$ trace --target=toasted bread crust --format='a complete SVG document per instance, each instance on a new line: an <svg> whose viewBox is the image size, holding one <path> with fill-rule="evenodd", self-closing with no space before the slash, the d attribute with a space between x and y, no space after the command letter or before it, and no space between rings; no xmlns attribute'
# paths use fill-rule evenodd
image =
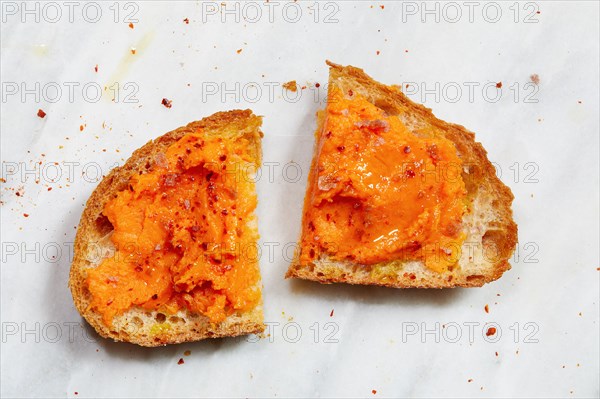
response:
<svg viewBox="0 0 600 399"><path fill-rule="evenodd" d="M164 152L168 147L187 134L201 130L207 135L212 135L230 139L246 136L253 145L250 155L258 168L261 161L260 130L261 118L252 114L250 110L236 110L225 112L220 112L167 133L136 150L123 166L115 168L101 181L88 200L80 220L74 245L74 257L70 272L69 284L76 307L80 313L101 336L144 346L155 346L199 340L212 337L228 337L260 332L264 330L262 306L262 301L252 311L241 314L235 314L218 324L210 323L207 317L182 310L176 315L168 317L157 312L148 312L140 308L132 308L126 314L115 317L112 329L103 322L101 315L93 311L89 306L91 298L86 286L87 270L98 265L90 261L92 251L111 251L106 246L107 222L102 214L105 204L119 192L126 188L132 175L144 172L153 166L157 154ZM256 230L256 220L250 220L252 227ZM159 324L163 327L156 330L152 328ZM168 329L163 328L168 322ZM260 287L260 281L256 284Z"/></svg>
<svg viewBox="0 0 600 399"><path fill-rule="evenodd" d="M465 263L462 257L458 269L440 274L429 270L419 261L410 262L394 260L373 265L363 265L348 261L332 260L327 254L311 264L300 264L298 252L285 277L294 277L326 283L340 282L353 284L376 285L400 288L431 288L476 287L500 278L511 267L508 261L514 250L517 240L517 226L513 220L511 206L514 197L510 189L501 182L482 145L475 141L475 135L462 126L445 122L435 117L430 109L415 103L400 91L375 81L361 69L350 66L343 66L326 61L330 68L330 88L335 86L343 90L350 89L364 96L375 105L391 115L403 115L405 124L417 126L431 126L455 144L457 151L463 162L464 168L462 176L471 202L463 222L473 231L472 238L479 237L482 248L494 249L493 259L475 259ZM315 152L311 169L312 174L317 161ZM322 120L315 135L320 133ZM485 231L475 231L484 227Z"/></svg>

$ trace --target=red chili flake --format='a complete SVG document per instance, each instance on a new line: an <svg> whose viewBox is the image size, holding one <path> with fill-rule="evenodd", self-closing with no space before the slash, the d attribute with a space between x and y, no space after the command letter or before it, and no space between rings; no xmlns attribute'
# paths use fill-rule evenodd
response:
<svg viewBox="0 0 600 399"><path fill-rule="evenodd" d="M473 381L473 379L468 379L468 381L469 383Z"/></svg>
<svg viewBox="0 0 600 399"><path fill-rule="evenodd" d="M405 146L403 150L403 152L407 154L411 152L411 150L410 146Z"/></svg>
<svg viewBox="0 0 600 399"><path fill-rule="evenodd" d="M405 52L406 53L410 52L406 49Z"/></svg>
<svg viewBox="0 0 600 399"><path fill-rule="evenodd" d="M167 108L171 108L172 106L172 101L165 98L163 98L161 103Z"/></svg>
<svg viewBox="0 0 600 399"><path fill-rule="evenodd" d="M318 88L320 87L320 83L316 82L318 83L315 83L315 87Z"/></svg>
<svg viewBox="0 0 600 399"><path fill-rule="evenodd" d="M484 308L485 312L488 313L489 313L489 307L487 303Z"/></svg>
<svg viewBox="0 0 600 399"><path fill-rule="evenodd" d="M180 358L178 362L176 363L179 365L184 364L184 362L183 358Z"/></svg>
<svg viewBox="0 0 600 399"><path fill-rule="evenodd" d="M239 49L235 52L238 54L240 54L241 53L243 49Z"/></svg>
<svg viewBox="0 0 600 399"><path fill-rule="evenodd" d="M374 395L378 392L374 389L371 391L373 395Z"/></svg>
<svg viewBox="0 0 600 399"><path fill-rule="evenodd" d="M97 74L98 70L98 65L96 64L94 68L94 69Z"/></svg>
<svg viewBox="0 0 600 399"><path fill-rule="evenodd" d="M537 10L539 11L536 11L536 14L541 14L541 11Z"/></svg>
<svg viewBox="0 0 600 399"><path fill-rule="evenodd" d="M23 213L24 218L25 217L29 217L29 214L25 213Z"/></svg>
<svg viewBox="0 0 600 399"><path fill-rule="evenodd" d="M84 126L82 125L80 125L80 129L79 127L80 131L82 131L84 130Z"/></svg>
<svg viewBox="0 0 600 399"><path fill-rule="evenodd" d="M377 55L380 55L380 51L378 49L376 52Z"/></svg>
<svg viewBox="0 0 600 399"><path fill-rule="evenodd" d="M537 85L540 83L540 79L538 74L532 74L530 77L531 82L532 82Z"/></svg>
<svg viewBox="0 0 600 399"><path fill-rule="evenodd" d="M412 178L415 176L415 172L414 171L409 169L409 170L406 171L406 173L407 177ZM411 277L412 279L412 276Z"/></svg>
<svg viewBox="0 0 600 399"><path fill-rule="evenodd" d="M498 82L497 84L496 82L496 88L501 88L502 86L502 82Z"/></svg>
<svg viewBox="0 0 600 399"><path fill-rule="evenodd" d="M41 118L43 118L47 115L46 114L42 109L39 109L37 113L37 116Z"/></svg>
<svg viewBox="0 0 600 399"><path fill-rule="evenodd" d="M183 21L184 23L189 24L189 19L187 18L186 17Z"/></svg>
<svg viewBox="0 0 600 399"><path fill-rule="evenodd" d="M129 25L128 25L130 29L134 29L134 24L133 23L129 23Z"/></svg>
<svg viewBox="0 0 600 399"><path fill-rule="evenodd" d="M434 144L427 146L426 150L432 160L433 164L436 165L440 159L437 146Z"/></svg>
<svg viewBox="0 0 600 399"><path fill-rule="evenodd" d="M486 336L490 336L495 335L497 330L496 329L495 327L491 327L487 329Z"/></svg>
<svg viewBox="0 0 600 399"><path fill-rule="evenodd" d="M334 313L334 309L332 309L330 313L330 317L333 317Z"/></svg>
<svg viewBox="0 0 600 399"><path fill-rule="evenodd" d="M52 189L52 187L48 187L47 191L51 191Z"/></svg>
<svg viewBox="0 0 600 399"><path fill-rule="evenodd" d="M495 352L495 356L498 357L499 355L499 353L497 352Z"/></svg>

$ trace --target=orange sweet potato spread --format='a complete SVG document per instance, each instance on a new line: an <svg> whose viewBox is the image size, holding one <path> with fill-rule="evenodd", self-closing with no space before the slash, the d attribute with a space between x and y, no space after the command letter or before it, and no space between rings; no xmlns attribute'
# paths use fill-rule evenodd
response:
<svg viewBox="0 0 600 399"><path fill-rule="evenodd" d="M367 265L398 259L424 261L428 268L441 272L457 262L464 236L461 232L461 221L466 208L466 189L461 175L462 163L452 142L430 128L416 133L409 131L398 116L390 116L357 93L344 94L339 89L331 88L322 128L317 134L317 153L309 177L309 192L305 200L300 262L306 265L324 254L335 260L348 260Z"/></svg>
<svg viewBox="0 0 600 399"><path fill-rule="evenodd" d="M259 275L255 246L257 235L248 225L257 204L252 180L239 171L249 170L253 162L248 155L249 142L245 139L229 140L193 133L183 137L155 157L155 163L150 172L133 176L128 187L106 203L103 212L114 227L111 238L116 248L114 256L105 258L98 267L89 271L87 282L92 299L90 306L103 315L104 322L111 327L113 317L136 305L148 310L157 310L170 315L183 308L206 315L212 322L220 322L234 312L252 309L260 301L260 292L256 285Z"/></svg>

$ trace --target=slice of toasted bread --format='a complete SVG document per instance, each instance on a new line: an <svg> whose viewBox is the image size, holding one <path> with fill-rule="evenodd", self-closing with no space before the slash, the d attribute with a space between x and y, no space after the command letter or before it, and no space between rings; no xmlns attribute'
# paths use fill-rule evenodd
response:
<svg viewBox="0 0 600 399"><path fill-rule="evenodd" d="M442 272L430 270L422 260L401 258L369 264L361 264L350 259L341 259L334 253L319 253L315 260L301 261L302 247L298 250L286 276L328 283L341 282L353 284L378 285L401 288L423 288L476 287L497 279L510 268L509 259L513 252L517 241L517 227L512 218L511 204L513 199L510 189L500 181L481 144L474 140L474 134L463 127L437 119L428 108L413 102L398 89L378 83L360 69L350 66L341 66L327 61L330 68L329 93L330 98L333 89L341 90L347 98L356 92L388 115L396 115L412 134L425 130L434 130L454 143L457 153L463 164L462 176L467 194L468 204L462 218L462 231L466 237L460 249L460 255L456 266ZM318 115L318 124L315 149L307 191L307 199L319 185L312 184L318 173L315 169L318 163L319 141L324 133L326 122L322 110ZM307 230L307 213L312 204L305 200L302 238Z"/></svg>
<svg viewBox="0 0 600 399"><path fill-rule="evenodd" d="M112 325L107 325L102 315L91 306L92 298L86 282L89 271L97 267L107 257L116 252L110 237L114 228L103 214L106 203L128 187L132 176L144 174L156 167L157 163L164 162L164 154L169 147L188 134L197 134L230 140L247 140L247 158L257 169L261 161L261 118L252 114L250 110L235 110L227 112L220 112L172 131L148 143L134 152L123 166L115 168L102 180L89 199L82 214L76 237L69 283L76 307L80 313L95 329L101 336L144 346L153 346L199 340L212 337L228 337L260 332L264 330L262 303L261 298L253 309L242 312L234 312L218 323L212 323L206 315L191 312L184 307L171 314L134 306L112 318ZM256 217L253 212L246 222L255 244L258 237ZM258 261L248 267L256 267L258 281L252 288L260 294L261 286ZM248 195L256 196L254 192Z"/></svg>

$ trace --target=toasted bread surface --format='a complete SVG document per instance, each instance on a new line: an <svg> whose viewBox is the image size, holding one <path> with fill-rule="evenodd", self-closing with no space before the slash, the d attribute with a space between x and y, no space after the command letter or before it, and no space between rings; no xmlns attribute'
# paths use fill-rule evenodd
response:
<svg viewBox="0 0 600 399"><path fill-rule="evenodd" d="M394 259L374 264L362 264L346 259L335 258L335 254L321 253L316 261L302 262L299 249L285 276L327 283L340 282L354 284L377 285L401 288L425 288L476 287L497 279L510 268L509 259L513 252L517 241L517 226L513 220L511 206L513 195L509 188L500 181L482 145L476 141L473 133L458 125L445 122L435 117L430 109L413 102L398 89L378 83L360 69L350 66L343 66L328 62L330 69L329 90L338 89L345 93L358 93L388 115L397 115L408 129L416 133L423 129L433 129L444 137L452 141L463 164L462 176L467 192L468 206L462 220L462 230L466 237L461 249L457 267L441 272L430 270L421 260ZM317 130L315 135L318 142L325 122L323 112L319 112ZM318 158L316 145L309 180L314 178ZM308 200L304 210L303 224L308 223L307 216ZM312 194L310 185L307 189L307 196Z"/></svg>
<svg viewBox="0 0 600 399"><path fill-rule="evenodd" d="M101 336L144 346L155 346L199 340L212 337L228 337L260 332L264 330L262 304L262 300L250 311L233 313L220 323L211 323L208 317L182 309L173 314L166 314L155 310L151 311L135 306L113 318L111 326L107 325L100 314L90 307L91 295L86 283L89 270L97 267L105 257L111 256L115 249L110 239L113 227L103 214L104 205L119 192L127 188L132 176L145 173L154 167L169 146L188 134L201 132L203 135L214 136L227 140L247 139L250 144L248 157L252 159L255 167L259 167L261 160L261 118L252 114L250 110L235 110L226 112L220 112L167 133L136 150L123 166L115 168L101 181L88 200L80 220L74 246L74 257L71 268L69 284L76 307L80 313ZM247 222L250 229L258 236L256 219L254 213ZM260 293L261 285L260 278L255 287Z"/></svg>

